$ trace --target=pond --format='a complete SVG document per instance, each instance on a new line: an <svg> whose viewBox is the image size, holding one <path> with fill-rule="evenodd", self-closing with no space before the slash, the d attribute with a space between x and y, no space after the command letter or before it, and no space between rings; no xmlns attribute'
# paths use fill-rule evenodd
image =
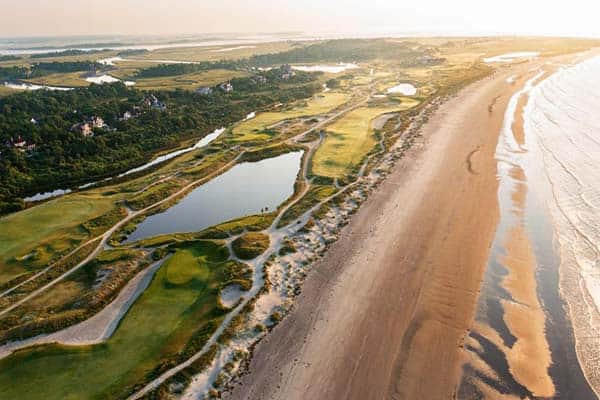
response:
<svg viewBox="0 0 600 400"><path fill-rule="evenodd" d="M162 213L151 216L138 225L137 229L128 237L127 243L159 235L180 232L196 232L227 221L242 217L261 213L261 210L273 211L294 193L294 185L301 166L303 151L298 151L255 162L246 162L235 166L228 171L194 190L174 206Z"/></svg>
<svg viewBox="0 0 600 400"><path fill-rule="evenodd" d="M388 89L387 92L389 94L401 94L407 96L412 96L416 94L417 90L417 88L413 85L409 83L402 83L400 84L395 86Z"/></svg>
<svg viewBox="0 0 600 400"><path fill-rule="evenodd" d="M121 82L121 80L107 74L102 75L98 76L93 76L86 78L86 81L91 83L98 84ZM131 86L135 85L135 82L131 81L123 81L126 86Z"/></svg>

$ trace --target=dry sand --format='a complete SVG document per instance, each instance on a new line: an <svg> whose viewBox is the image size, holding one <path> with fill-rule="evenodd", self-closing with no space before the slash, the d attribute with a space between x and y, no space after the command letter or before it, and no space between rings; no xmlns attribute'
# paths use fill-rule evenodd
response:
<svg viewBox="0 0 600 400"><path fill-rule="evenodd" d="M464 355L460 348L466 332L472 324L479 288L498 217L496 167L494 154L508 99L521 85L506 84L506 78L512 74L525 72L532 66L528 63L509 68L462 91L460 95L441 106L423 130L423 137L397 165L383 183L364 204L323 259L315 265L292 312L256 349L247 374L226 398L237 399L451 399L460 378Z"/></svg>

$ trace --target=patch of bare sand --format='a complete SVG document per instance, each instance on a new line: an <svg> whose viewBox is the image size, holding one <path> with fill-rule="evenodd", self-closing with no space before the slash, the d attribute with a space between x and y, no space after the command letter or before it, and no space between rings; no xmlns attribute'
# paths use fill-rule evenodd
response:
<svg viewBox="0 0 600 400"><path fill-rule="evenodd" d="M513 301L502 300L505 322L510 331L517 339L512 349L504 349L511 373L515 379L535 395L539 397L550 397L555 395L554 383L547 372L552 360L545 334L545 315L537 296L537 285L535 277L536 262L528 236L521 225L517 225L509 232L505 246L506 255L502 260L503 265L508 269L509 273L504 279L502 284L511 294Z"/></svg>
<svg viewBox="0 0 600 400"><path fill-rule="evenodd" d="M461 374L465 355L460 350L465 333L472 323L479 288L498 217L495 149L507 102L520 85L506 85L506 76L532 66L515 67L472 85L437 111L423 130L423 137L395 167L383 183L364 204L307 279L295 308L256 348L249 371L226 397L236 399L367 399L452 399ZM478 173L472 174L466 166L469 153L472 169ZM497 98L491 113L487 107Z"/></svg>

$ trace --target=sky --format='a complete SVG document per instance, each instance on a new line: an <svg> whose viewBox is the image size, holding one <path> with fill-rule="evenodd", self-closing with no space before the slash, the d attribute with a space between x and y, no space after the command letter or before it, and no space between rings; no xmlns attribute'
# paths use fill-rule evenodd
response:
<svg viewBox="0 0 600 400"><path fill-rule="evenodd" d="M521 34L600 37L600 25L597 21L600 9L598 0L500 0L496 1L452 0L249 0L0 0L0 37L33 36L154 34L237 33L301 32L309 34L334 33L361 35L426 34L472 35L485 34Z"/></svg>

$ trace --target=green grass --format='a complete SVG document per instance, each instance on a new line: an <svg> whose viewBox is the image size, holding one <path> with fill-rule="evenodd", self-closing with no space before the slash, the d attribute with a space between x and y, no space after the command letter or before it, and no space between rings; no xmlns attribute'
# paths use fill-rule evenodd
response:
<svg viewBox="0 0 600 400"><path fill-rule="evenodd" d="M279 222L278 227L282 227L287 225L296 219L300 217L303 213L323 200L333 195L337 190L334 186L324 185L313 185L303 198L286 211Z"/></svg>
<svg viewBox="0 0 600 400"><path fill-rule="evenodd" d="M300 103L292 108L278 112L267 112L258 114L255 118L241 123L237 125L232 129L233 141L238 142L262 140L267 140L273 136L268 131L269 127L282 121L300 117L316 115L322 114L332 110L348 101L349 95L344 93L334 92L329 92L316 95L307 101Z"/></svg>
<svg viewBox="0 0 600 400"><path fill-rule="evenodd" d="M90 219L98 217L112 209L114 202L113 198L96 195L71 195L40 204L32 208L0 218L0 284L9 280L27 271L45 266L55 254L59 254L89 236L88 232L80 225ZM26 256L35 250L37 254L33 257ZM21 257L23 261L16 261Z"/></svg>
<svg viewBox="0 0 600 400"><path fill-rule="evenodd" d="M19 91L15 89L12 89L3 85L4 84L0 84L0 97L6 96L11 94L18 93Z"/></svg>
<svg viewBox="0 0 600 400"><path fill-rule="evenodd" d="M264 253L269 246L270 242L269 236L260 232L248 232L233 241L232 248L237 257L244 260L250 260L255 258Z"/></svg>
<svg viewBox="0 0 600 400"><path fill-rule="evenodd" d="M212 46L208 47L204 46L179 48L168 48L158 49L142 55L126 57L128 59L165 60L194 61L216 61L228 59L233 60L241 59L259 54L275 53L289 50L293 45L289 42L276 42L272 43L261 43L253 44L254 47L241 48L229 51L214 51L217 50L230 49L240 47L236 45Z"/></svg>
<svg viewBox="0 0 600 400"><path fill-rule="evenodd" d="M317 150L312 160L312 172L316 175L335 178L345 177L353 168L359 164L376 143L371 121L379 115L412 107L412 102L406 105L375 107L361 107L350 112L326 128L327 132L324 142Z"/></svg>
<svg viewBox="0 0 600 400"><path fill-rule="evenodd" d="M79 72L74 72L72 73L60 73L52 74L41 77L36 78L28 79L26 81L34 84L51 86L76 87L88 87L91 83L86 81L85 73Z"/></svg>
<svg viewBox="0 0 600 400"><path fill-rule="evenodd" d="M221 283L226 277L223 271L228 253L225 247L207 241L183 244L158 272L150 286L132 307L111 339L106 344L79 347L45 346L20 352L0 361L0 398L13 399L104 399L123 396L123 388L129 387L141 379L164 359L180 352L198 329L219 314L217 296Z"/></svg>
<svg viewBox="0 0 600 400"><path fill-rule="evenodd" d="M236 77L242 77L247 76L247 73L239 71L223 70L210 70L212 71L201 72L190 74L167 77L153 78L137 79L135 88L149 90L172 90L176 89L195 90L202 86L213 86Z"/></svg>

